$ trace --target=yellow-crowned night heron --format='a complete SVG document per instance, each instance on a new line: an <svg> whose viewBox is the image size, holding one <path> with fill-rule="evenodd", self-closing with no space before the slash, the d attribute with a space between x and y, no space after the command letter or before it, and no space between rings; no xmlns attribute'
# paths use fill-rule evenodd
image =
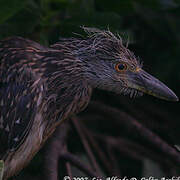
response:
<svg viewBox="0 0 180 180"><path fill-rule="evenodd" d="M88 105L93 88L97 88L118 93L128 94L132 97L138 96L146 93L164 99L174 101L178 101L176 95L166 86L158 80L142 70L142 66L133 53L123 45L121 38L113 34L109 31L103 31L96 29L84 28L88 33L88 38L73 38L61 39L49 48L29 40L18 37L13 37L0 41L0 157L4 162L5 167L3 179L7 179L21 170L34 156L59 124L72 115L81 111Z"/></svg>

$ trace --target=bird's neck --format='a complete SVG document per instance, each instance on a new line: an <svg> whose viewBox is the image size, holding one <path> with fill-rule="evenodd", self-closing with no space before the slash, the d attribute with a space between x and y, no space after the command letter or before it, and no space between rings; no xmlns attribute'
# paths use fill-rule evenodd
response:
<svg viewBox="0 0 180 180"><path fill-rule="evenodd" d="M51 59L52 60L43 60L47 62L46 67L44 71L44 79L46 79L47 85L46 101L47 107L47 112L43 114L46 114L52 117L47 117L53 119L56 121L60 121L68 118L68 117L81 111L88 105L91 95L92 89L84 77L83 73L84 74L82 66L83 66L82 61L77 59L72 56L67 52L57 51L52 50L51 52L44 57Z"/></svg>
<svg viewBox="0 0 180 180"><path fill-rule="evenodd" d="M85 82L86 81L92 88L96 88L99 87L99 78L95 71L94 72L95 67L97 68L96 60L95 62L93 56L95 56L94 53L90 54L88 48L90 48L94 42L89 39L67 38L68 39L66 39L60 39L60 41L56 43L51 46L53 49L57 49L59 51L63 51L63 53L68 54L66 55L70 54L70 58L73 65L73 63L77 65L78 67L77 72L78 70L78 74L81 74ZM100 68L99 72L99 74L101 70Z"/></svg>

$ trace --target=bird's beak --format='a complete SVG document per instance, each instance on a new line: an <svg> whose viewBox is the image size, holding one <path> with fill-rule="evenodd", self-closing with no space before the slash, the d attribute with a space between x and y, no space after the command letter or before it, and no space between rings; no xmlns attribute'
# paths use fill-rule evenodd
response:
<svg viewBox="0 0 180 180"><path fill-rule="evenodd" d="M141 69L139 69L135 72L129 72L128 75L128 80L129 78L128 85L130 87L136 89L142 92L156 97L159 98L170 101L177 101L179 100L175 93L164 84L154 77L149 74L143 70Z"/></svg>

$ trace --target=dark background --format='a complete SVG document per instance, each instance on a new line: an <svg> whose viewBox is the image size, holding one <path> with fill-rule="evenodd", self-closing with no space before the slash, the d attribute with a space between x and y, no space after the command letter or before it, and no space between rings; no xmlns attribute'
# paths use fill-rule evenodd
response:
<svg viewBox="0 0 180 180"><path fill-rule="evenodd" d="M180 0L0 0L0 39L10 36L20 36L28 38L47 46L57 41L59 37L71 37L76 35L74 33L84 34L80 26L97 27L95 28L105 29L109 28L112 32L119 33L126 41L128 36L130 42L129 47L144 63L144 69L159 79L166 84L180 97L180 7ZM111 93L107 93L102 91L95 91L92 100L100 99L104 102L120 108L133 115L132 110L138 107L139 112L146 113L145 109L150 108L152 119L139 119L145 126L149 127L171 144L180 144L180 134L179 103L166 102L146 95L136 100L132 100L127 97L120 97L125 104L119 104L113 101L117 96ZM161 177L164 173L157 168L157 164L146 159L145 158L143 166L138 166L130 161L126 160L129 170L129 174L133 175L133 171L137 168L139 176L146 175L152 175L155 177ZM42 158L40 152L28 167L19 175L19 179L27 174L34 174L35 177L40 174L42 167ZM101 125L101 130L111 135L116 134L112 128L105 128L109 122L97 126L96 131ZM153 111L159 112L162 120L157 120L157 116L153 117ZM76 151L77 147L71 143L71 147L72 151ZM132 136L129 133L128 137Z"/></svg>

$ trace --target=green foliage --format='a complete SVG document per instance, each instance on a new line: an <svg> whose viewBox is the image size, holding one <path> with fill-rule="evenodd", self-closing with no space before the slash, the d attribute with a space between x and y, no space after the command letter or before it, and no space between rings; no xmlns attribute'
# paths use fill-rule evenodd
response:
<svg viewBox="0 0 180 180"><path fill-rule="evenodd" d="M2 23L6 21L8 19L14 15L23 8L24 8L27 1L25 0L21 1L17 0L11 0L9 1L5 0L1 0L0 3L0 23Z"/></svg>
<svg viewBox="0 0 180 180"><path fill-rule="evenodd" d="M0 180L2 180L4 171L4 161L2 160L0 160Z"/></svg>

